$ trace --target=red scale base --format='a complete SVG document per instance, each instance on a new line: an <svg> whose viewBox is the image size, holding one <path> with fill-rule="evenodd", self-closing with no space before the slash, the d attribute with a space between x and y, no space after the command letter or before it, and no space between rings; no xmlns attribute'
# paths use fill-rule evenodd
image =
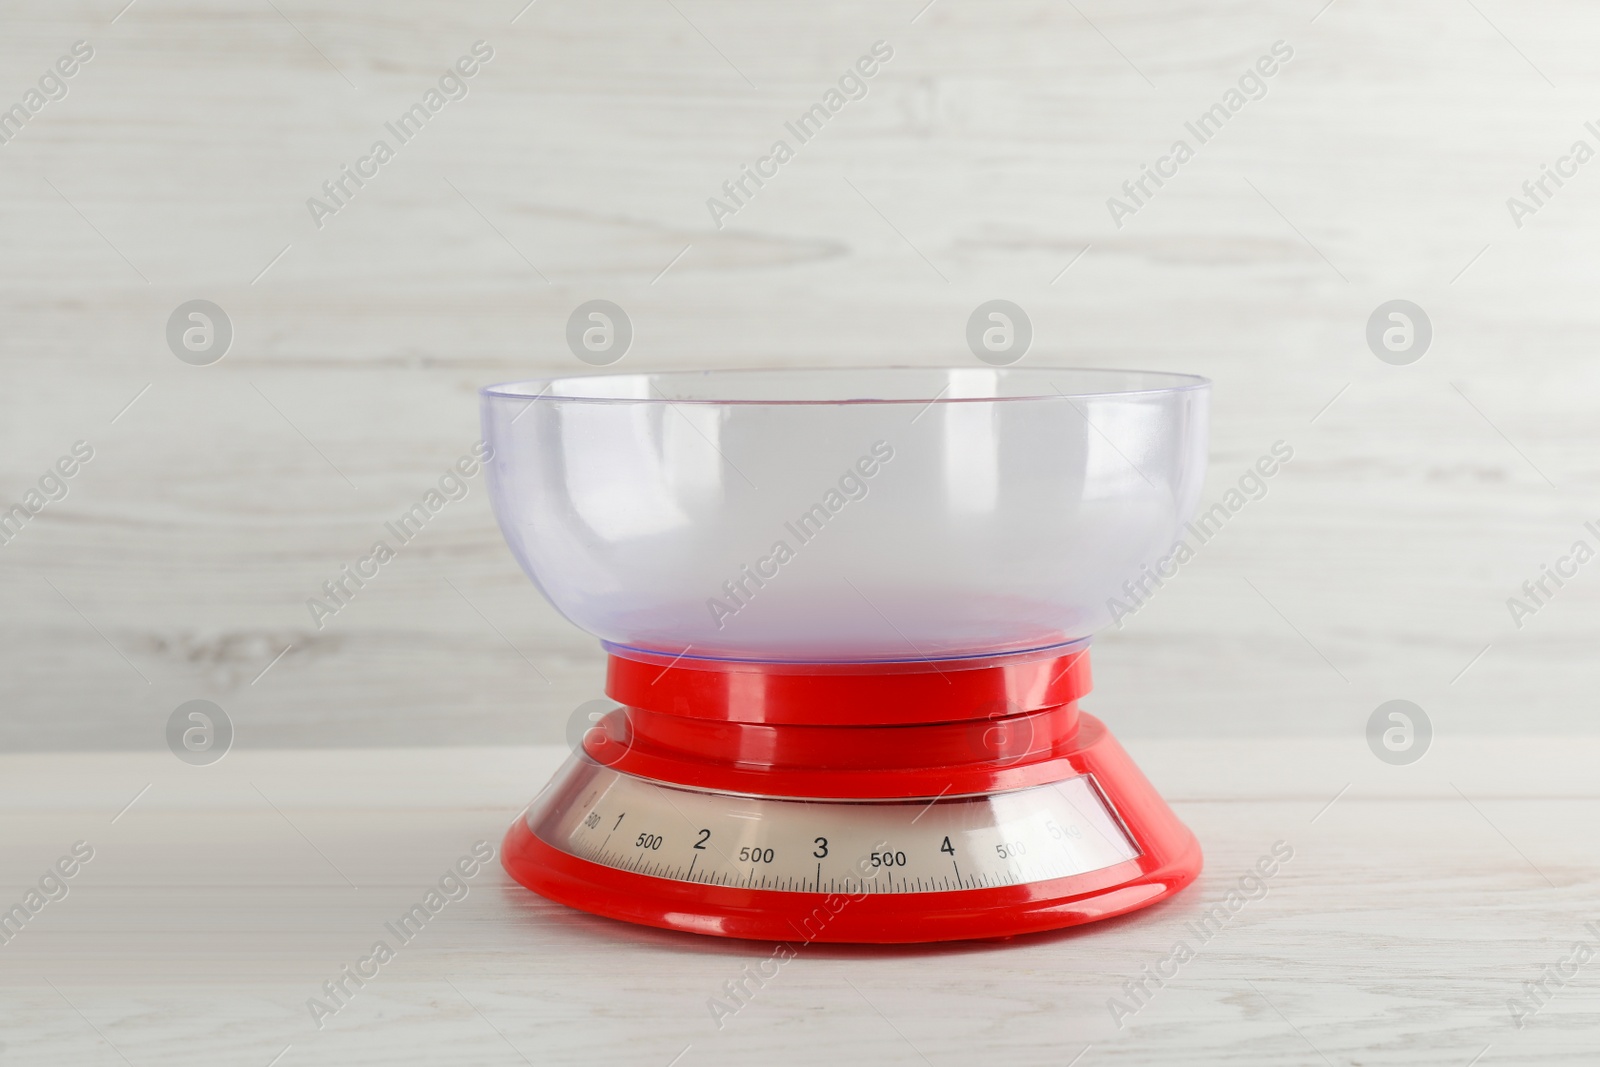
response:
<svg viewBox="0 0 1600 1067"><path fill-rule="evenodd" d="M629 872L582 858L540 839L520 817L504 838L501 860L513 879L548 898L594 914L667 929L772 941L898 943L1003 937L1064 927L1131 912L1173 895L1195 879L1203 864L1199 845L1099 720L1079 711L1077 702L1090 688L1086 645L983 659L872 665L759 664L670 658L613 647L606 692L623 707L585 737L584 752L596 762L637 778L696 789L771 797L875 800L950 797L1011 791L1089 775L1138 853L1131 859L1080 875L995 887L952 891L833 894L709 885Z"/></svg>

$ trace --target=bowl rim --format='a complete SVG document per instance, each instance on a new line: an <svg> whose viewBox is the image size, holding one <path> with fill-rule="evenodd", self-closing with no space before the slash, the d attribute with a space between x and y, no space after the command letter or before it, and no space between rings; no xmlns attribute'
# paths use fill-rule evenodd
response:
<svg viewBox="0 0 1600 1067"><path fill-rule="evenodd" d="M821 406L1027 402L1145 396L1210 390L1213 381L1205 376L1171 371L1079 366L1000 367L892 365L840 367L810 366L558 374L482 386L478 391L483 400L513 400L573 403L729 406ZM728 377L786 374L808 375L901 372L935 372L956 370L977 371L1037 376L1053 373L1094 374L1161 381L1168 384L1122 389L1085 390L1064 392L1050 383L1053 391L1011 396L943 396L944 389L930 397L857 397L830 399L767 398L696 398L553 395L547 391L555 383L630 377L639 379Z"/></svg>

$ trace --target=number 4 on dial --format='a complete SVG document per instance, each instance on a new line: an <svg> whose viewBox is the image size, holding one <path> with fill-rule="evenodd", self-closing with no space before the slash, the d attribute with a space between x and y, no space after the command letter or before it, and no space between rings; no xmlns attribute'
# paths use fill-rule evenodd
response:
<svg viewBox="0 0 1600 1067"><path fill-rule="evenodd" d="M945 836L942 844L940 848L940 852L954 856L955 850L949 837Z"/></svg>

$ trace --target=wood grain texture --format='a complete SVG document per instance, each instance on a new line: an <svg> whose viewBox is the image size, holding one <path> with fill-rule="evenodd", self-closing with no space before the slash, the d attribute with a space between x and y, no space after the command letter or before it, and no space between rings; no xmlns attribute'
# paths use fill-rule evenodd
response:
<svg viewBox="0 0 1600 1067"><path fill-rule="evenodd" d="M1362 748L1321 739L1143 740L1129 749L1201 838L1208 860L1200 882L1164 906L1074 931L995 942L889 948L806 946L718 1029L706 1004L775 946L655 932L588 916L541 900L490 866L319 1031L305 1003L479 839L492 842L563 756L561 749L520 747L236 752L209 768L186 767L165 753L37 754L0 756L0 900L8 903L77 839L96 848L69 890L0 950L0 1033L6 1063L266 1063L289 1046L281 1064L563 1063L804 1064L848 1058L895 1064L981 1062L1116 1064L1334 1063L1465 1064L1488 1048L1479 1063L1574 1064L1593 1062L1597 1021L1589 964L1519 1030L1506 1003L1581 940L1592 945L1600 807L1591 772L1600 750L1592 737L1541 741L1454 735L1412 767L1385 767ZM1204 944L1189 927L1279 840L1295 852L1256 899ZM1119 1028L1107 1003L1184 940L1194 956Z"/></svg>
<svg viewBox="0 0 1600 1067"><path fill-rule="evenodd" d="M96 57L0 153L0 503L15 501L76 439L93 442L96 458L0 555L0 748L152 748L172 707L205 696L230 709L243 746L355 746L556 740L569 710L599 688L599 651L540 600L509 558L477 482L346 611L316 630L304 602L478 437L473 389L490 381L582 368L561 342L567 313L598 296L626 306L638 337L621 369L969 362L962 327L977 302L1001 295L1027 307L1037 330L1029 364L1080 363L1200 371L1216 380L1210 500L1280 438L1296 459L1147 609L1101 640L1094 708L1128 734L1357 734L1377 702L1404 695L1428 708L1440 730L1589 731L1600 574L1582 573L1519 631L1504 601L1597 518L1596 167L1583 168L1519 229L1504 202L1582 136L1593 109L1600 22L1586 5L1295 3L888 4L534 3L245 4L183 0L29 2L0 12L0 104L17 100L76 39L92 41ZM896 52L871 85L720 231L704 203L879 38ZM472 85L318 230L304 203L480 38L496 50ZM1278 39L1295 57L1138 215L1115 227L1105 203ZM179 363L163 341L171 309L196 296L219 302L237 327L228 358L205 369ZM1432 350L1409 368L1380 364L1362 340L1372 308L1397 296L1421 303L1435 324Z"/></svg>

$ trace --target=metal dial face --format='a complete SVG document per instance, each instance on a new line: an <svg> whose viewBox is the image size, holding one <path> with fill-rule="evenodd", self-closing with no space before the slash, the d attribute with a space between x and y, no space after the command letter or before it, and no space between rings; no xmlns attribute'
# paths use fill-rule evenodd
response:
<svg viewBox="0 0 1600 1067"><path fill-rule="evenodd" d="M1082 776L1051 784L995 794L903 800L824 800L764 797L697 790L640 779L578 757L557 777L557 785L535 802L527 817L530 829L546 843L587 861L639 874L683 882L750 889L821 893L882 893L955 892L1044 881L1096 871L1137 857L1140 853L1090 777Z"/></svg>

